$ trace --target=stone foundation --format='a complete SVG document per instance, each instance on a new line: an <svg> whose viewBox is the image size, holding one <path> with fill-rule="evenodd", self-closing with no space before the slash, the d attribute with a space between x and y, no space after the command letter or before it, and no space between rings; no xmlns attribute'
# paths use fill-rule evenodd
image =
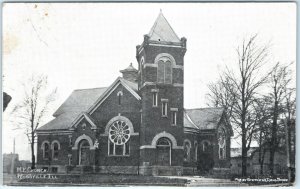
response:
<svg viewBox="0 0 300 189"><path fill-rule="evenodd" d="M181 176L183 173L183 168L180 166L141 166L140 165L139 172L141 175L145 175L162 176L162 175L167 176L172 175Z"/></svg>
<svg viewBox="0 0 300 189"><path fill-rule="evenodd" d="M195 175L197 172L197 168L195 167L183 167L183 175Z"/></svg>
<svg viewBox="0 0 300 189"><path fill-rule="evenodd" d="M213 168L211 172L213 176L213 177L218 178L230 178L231 176L231 172L230 168Z"/></svg>

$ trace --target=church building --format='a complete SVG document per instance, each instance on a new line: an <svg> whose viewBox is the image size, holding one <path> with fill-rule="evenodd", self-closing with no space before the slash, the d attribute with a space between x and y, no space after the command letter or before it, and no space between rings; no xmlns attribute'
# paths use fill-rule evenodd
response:
<svg viewBox="0 0 300 189"><path fill-rule="evenodd" d="M178 37L164 16L160 13L149 33L145 35L142 44L136 46L136 57L138 64L138 69L134 68L131 63L126 69L121 70L122 76L117 78L109 87L74 90L66 100L53 114L54 119L39 128L37 132L37 166L53 172L66 173L82 173L86 172L95 173L123 174L158 175L184 175L213 173L214 174L227 174L230 170L230 141L233 131L223 108L212 108L184 109L184 58L187 48L187 39Z"/></svg>

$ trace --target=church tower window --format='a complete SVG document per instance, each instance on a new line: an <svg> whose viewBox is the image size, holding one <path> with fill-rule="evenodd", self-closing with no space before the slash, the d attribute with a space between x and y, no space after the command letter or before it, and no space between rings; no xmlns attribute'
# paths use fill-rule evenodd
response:
<svg viewBox="0 0 300 189"><path fill-rule="evenodd" d="M178 125L177 124L177 116L178 108L171 108L171 122L172 120L171 124L174 126Z"/></svg>
<svg viewBox="0 0 300 189"><path fill-rule="evenodd" d="M153 89L151 90L152 94L152 105L153 107L157 107L158 105L158 89Z"/></svg>
<svg viewBox="0 0 300 189"><path fill-rule="evenodd" d="M157 82L161 84L172 84L172 61L169 57L165 56L161 57L160 57L157 62Z"/></svg>
<svg viewBox="0 0 300 189"><path fill-rule="evenodd" d="M161 100L162 102L162 115L163 117L167 117L168 113L168 99L163 99Z"/></svg>
<svg viewBox="0 0 300 189"><path fill-rule="evenodd" d="M172 111L172 125L176 125L177 123L177 112L176 111Z"/></svg>
<svg viewBox="0 0 300 189"><path fill-rule="evenodd" d="M157 105L157 92L153 92L153 106L156 107Z"/></svg>

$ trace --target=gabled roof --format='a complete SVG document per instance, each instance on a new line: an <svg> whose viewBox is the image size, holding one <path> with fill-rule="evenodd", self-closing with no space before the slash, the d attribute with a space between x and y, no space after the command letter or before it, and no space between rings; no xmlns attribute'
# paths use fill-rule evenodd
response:
<svg viewBox="0 0 300 189"><path fill-rule="evenodd" d="M191 122L201 130L206 130L215 129L217 128L220 121L224 112L224 108L201 108L197 109L185 109L185 113L190 120L184 120L184 125L185 127L189 127L192 125L188 122Z"/></svg>
<svg viewBox="0 0 300 189"><path fill-rule="evenodd" d="M119 84L121 84L138 100L142 99L141 98L138 94L137 92L138 90L138 84L136 83L131 82L122 78L123 77L118 77L107 89L93 105L88 109L87 113L93 113L102 103L111 93Z"/></svg>
<svg viewBox="0 0 300 189"><path fill-rule="evenodd" d="M149 35L150 38L148 39L155 41L174 42L180 42L180 40L166 19L163 15L161 11L157 18L148 35Z"/></svg>
<svg viewBox="0 0 300 189"><path fill-rule="evenodd" d="M64 103L59 107L53 115L55 117L67 112L82 112L87 111L94 102L105 92L107 88L105 86L104 88L100 88L82 89L74 90Z"/></svg>
<svg viewBox="0 0 300 189"><path fill-rule="evenodd" d="M61 130L70 129L75 122L83 116L95 128L94 122L89 115L89 112L94 108L99 106L99 102L101 103L112 91L118 84L122 84L125 88L139 100L140 96L137 94L138 88L138 84L126 80L120 77L118 77L115 81L110 87L106 88L100 88L84 89L74 90L64 103L59 107L53 115L55 118L44 125L38 129L38 131L53 130Z"/></svg>

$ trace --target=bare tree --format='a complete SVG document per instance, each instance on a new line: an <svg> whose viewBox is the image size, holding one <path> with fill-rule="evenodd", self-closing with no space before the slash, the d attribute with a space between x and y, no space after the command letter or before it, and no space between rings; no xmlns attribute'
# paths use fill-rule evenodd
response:
<svg viewBox="0 0 300 189"><path fill-rule="evenodd" d="M295 141L295 135L296 127L295 129L296 115L296 92L295 88L287 88L286 86L285 90L284 109L284 119L286 136L285 141L287 156L287 162L288 174L289 182L294 182L295 177L295 173L293 168L295 165Z"/></svg>
<svg viewBox="0 0 300 189"><path fill-rule="evenodd" d="M231 115L231 121L238 132L241 138L242 152L242 176L246 176L247 170L247 153L250 148L253 138L254 134L257 130L257 124L258 118L254 106L255 99L257 99L258 91L261 86L266 83L269 74L263 74L259 71L266 62L268 51L267 45L261 46L256 45L257 35L255 35L247 40L243 41L241 46L236 49L238 58L237 65L238 70L239 71L235 72L227 67L220 80L222 81L222 90L226 91L229 95L229 101L233 100L230 105L232 110ZM211 89L214 89L210 86L211 95L217 97ZM227 105L225 103L221 105Z"/></svg>
<svg viewBox="0 0 300 189"><path fill-rule="evenodd" d="M25 83L23 83L24 90L23 92L24 96L20 102L14 107L12 112L14 125L19 129L24 129L29 141L31 148L32 165L31 168L34 169L35 167L35 149L34 149L36 138L36 131L48 111L50 103L54 101L56 93L56 89L52 90L51 91L47 90L48 84L48 80L46 76L40 75L34 75Z"/></svg>
<svg viewBox="0 0 300 189"><path fill-rule="evenodd" d="M270 133L271 123L270 118L269 103L266 97L262 97L255 100L255 104L254 106L257 118L257 130L256 134L255 132L253 138L257 141L258 145L258 161L260 165L260 175L264 175L263 168L265 158L265 154L267 150L266 146L267 146L270 141L269 137Z"/></svg>
<svg viewBox="0 0 300 189"><path fill-rule="evenodd" d="M277 63L273 68L271 73L270 76L269 88L271 89L269 94L268 95L270 101L272 105L271 104L271 109L272 125L271 130L270 151L270 160L269 158L270 164L270 174L274 176L274 160L275 152L278 147L281 137L277 135L279 134L280 125L278 122L281 118L280 119L280 115L284 113L284 107L283 102L285 98L286 93L286 88L289 84L292 78L290 77L291 75L289 68L289 64L288 66L284 65L284 66L279 63Z"/></svg>
<svg viewBox="0 0 300 189"><path fill-rule="evenodd" d="M224 76L225 74L219 76L219 80L216 82L212 82L208 84L208 86L210 93L206 94L208 101L208 106L215 107L223 107L226 111L229 120L231 117L234 105L236 102L236 95L235 97L236 92L234 86L230 81L230 79Z"/></svg>

